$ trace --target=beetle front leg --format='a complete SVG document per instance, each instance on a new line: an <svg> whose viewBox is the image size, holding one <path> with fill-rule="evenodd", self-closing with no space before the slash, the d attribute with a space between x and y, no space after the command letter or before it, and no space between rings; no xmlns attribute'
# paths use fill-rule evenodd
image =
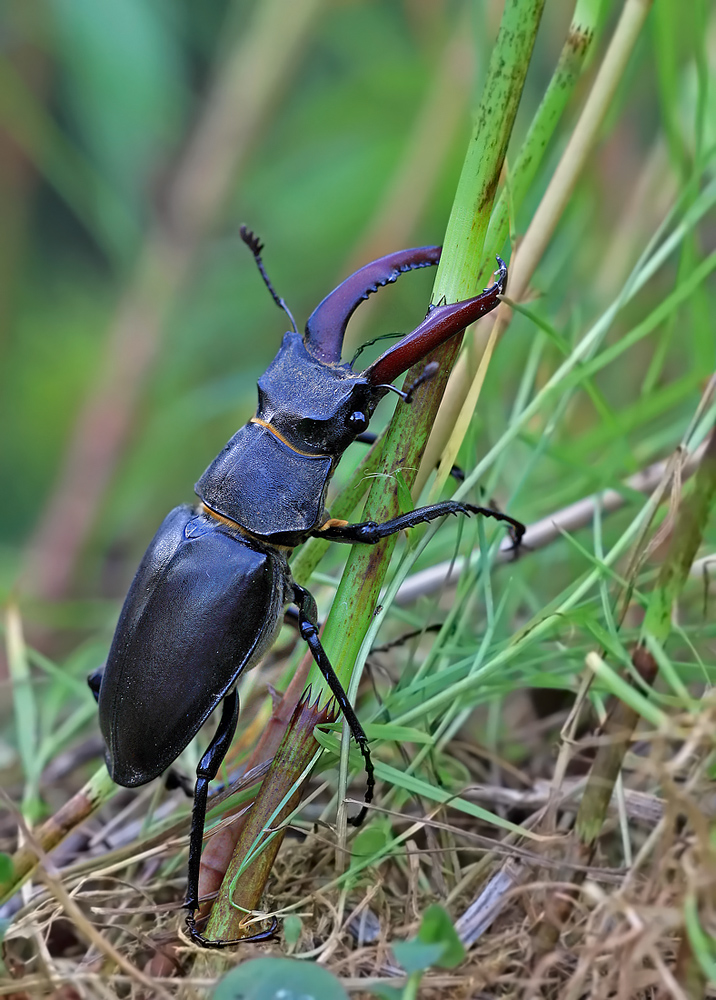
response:
<svg viewBox="0 0 716 1000"><path fill-rule="evenodd" d="M367 806L372 800L375 783L373 766L366 735L331 664L318 636L317 611L315 600L307 590L294 583L294 599L299 611L299 628L301 636L307 644L314 659L337 702L355 740L364 758L367 777L365 797L365 804L357 815L348 820L354 826L361 825L367 813Z"/></svg>
<svg viewBox="0 0 716 1000"><path fill-rule="evenodd" d="M314 536L328 540L349 543L374 544L402 530L428 522L448 514L478 514L504 522L509 525L514 550L518 549L526 529L522 523L506 514L492 509L454 501L445 501L440 503L415 509L409 513L401 515L382 523L373 521L351 524L347 523L343 524L329 521L326 527L313 532Z"/></svg>

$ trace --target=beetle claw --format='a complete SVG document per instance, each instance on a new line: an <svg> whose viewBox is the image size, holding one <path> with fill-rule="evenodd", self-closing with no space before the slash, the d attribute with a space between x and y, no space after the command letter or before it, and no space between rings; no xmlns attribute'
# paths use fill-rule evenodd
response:
<svg viewBox="0 0 716 1000"><path fill-rule="evenodd" d="M207 938L196 929L195 917L193 911L186 916L186 924L190 938L196 944L204 948L217 950L249 943L259 943L276 939L279 925L277 918L273 915L271 925L267 930L244 937L233 939L213 939Z"/></svg>

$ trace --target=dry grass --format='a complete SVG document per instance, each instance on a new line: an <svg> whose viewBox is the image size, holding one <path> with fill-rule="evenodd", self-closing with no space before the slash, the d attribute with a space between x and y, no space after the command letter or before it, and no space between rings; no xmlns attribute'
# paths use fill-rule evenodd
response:
<svg viewBox="0 0 716 1000"><path fill-rule="evenodd" d="M401 971L391 953L391 942L414 935L425 907L436 900L447 906L465 940L481 922L483 929L458 970L428 972L421 987L420 997L467 997L642 998L693 996L685 972L694 964L684 923L688 901L695 901L703 927L715 929L716 856L711 831L716 806L710 774L716 705L707 700L697 714L674 717L672 733L637 732L626 758L621 793L613 799L594 859L587 866L567 863L574 854L572 823L597 738L587 732L571 747L568 774L558 785L554 775L555 716L546 723L535 715L530 697L520 696L508 704L535 765L518 769L463 743L450 748L471 772L465 795L522 825L540 839L517 839L446 808L426 810L415 800L390 813L394 833L410 832L404 846L343 889L325 888L335 877L335 842L330 826L305 823L285 840L265 903L273 911L301 915L300 937L287 952L315 958L334 972L352 992L377 980L400 983ZM173 996L205 995L207 961L182 935L184 840L168 836L150 851L140 851L136 815L91 824L93 849L85 838L61 860L63 881L82 918L68 919L54 879L37 888L14 922L6 941L6 965L13 978L1 980L2 995L69 997L68 983L80 997L145 996L147 987L115 963L114 951ZM245 947L207 959L222 966L260 954L285 954L286 943ZM103 856L105 842L124 843L125 859L110 867ZM109 946L103 953L90 938L90 926ZM489 883L496 888L490 900L476 905Z"/></svg>

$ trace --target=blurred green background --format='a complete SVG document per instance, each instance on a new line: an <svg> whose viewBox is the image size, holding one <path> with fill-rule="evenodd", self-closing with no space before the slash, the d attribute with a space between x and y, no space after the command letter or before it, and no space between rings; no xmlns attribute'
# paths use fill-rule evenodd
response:
<svg viewBox="0 0 716 1000"><path fill-rule="evenodd" d="M6 594L23 575L24 614L40 624L109 627L142 552L167 510L192 498L192 485L228 437L254 412L256 379L273 356L285 327L237 233L244 221L264 239L267 271L302 325L311 309L355 265L400 246L441 241L469 133L470 109L483 77L503 4L431 0L194 3L185 0L6 0L0 9L0 466L0 581ZM679 176L680 142L669 132L693 89L693 24L684 6L659 0L615 102L614 115L537 277L546 311L572 331L610 297L674 195ZM548 0L512 145L516 149L557 60L575 5L567 0ZM413 328L425 310L433 275L419 272L380 294L355 337ZM672 402L687 418L712 363L707 337L694 337L680 353L666 342L655 381L671 366L675 377ZM480 421L503 423L535 328L519 317L509 332L511 351L497 351L494 383ZM649 361L636 351L603 386L610 400L637 399ZM523 231L564 143L558 137L515 231ZM598 456L600 414L581 409L573 429L592 434L591 447ZM571 498L563 492L522 506L517 515L528 520ZM653 426L674 443L673 411L662 411ZM619 461L613 450L607 466L633 472L638 460ZM606 2L602 22L612 26L622 5ZM707 301L695 303L707 323ZM567 492L580 495L579 476ZM590 464L583 439L579 459ZM567 126L579 109L569 105Z"/></svg>

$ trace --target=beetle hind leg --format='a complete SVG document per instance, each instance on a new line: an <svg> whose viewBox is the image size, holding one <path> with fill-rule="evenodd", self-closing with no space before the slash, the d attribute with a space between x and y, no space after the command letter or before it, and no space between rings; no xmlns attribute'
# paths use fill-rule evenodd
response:
<svg viewBox="0 0 716 1000"><path fill-rule="evenodd" d="M350 818L349 822L355 826L360 826L365 818L368 804L372 801L375 782L373 765L366 735L331 664L318 636L317 611L315 601L310 593L294 583L294 600L299 610L299 630L324 678L337 702L364 759L367 778L365 796L365 804L356 816Z"/></svg>
<svg viewBox="0 0 716 1000"><path fill-rule="evenodd" d="M196 929L195 912L199 907L198 881L209 784L215 777L232 741L238 721L239 707L238 693L235 689L225 697L220 721L211 743L198 764L190 835L187 892L184 907L189 910L186 921L190 937L197 944L205 948L218 949L245 943L267 941L275 936L279 923L274 916L270 928L250 936L232 940L208 939Z"/></svg>
<svg viewBox="0 0 716 1000"><path fill-rule="evenodd" d="M187 888L185 907L188 911L186 922L190 937L197 944L206 948L219 949L245 943L267 941L275 936L279 923L274 916L270 928L250 936L232 940L208 939L196 929L195 912L199 907L198 881L209 784L215 777L232 741L238 721L239 707L238 693L234 689L224 700L222 715L214 737L198 765L190 837Z"/></svg>
<svg viewBox="0 0 716 1000"><path fill-rule="evenodd" d="M106 663L88 675L86 679L89 687L96 702L99 703L100 688L106 664Z"/></svg>
<svg viewBox="0 0 716 1000"><path fill-rule="evenodd" d="M200 761L196 772L197 776L194 794L189 849L187 892L184 906L188 909L187 924L192 940L205 946L209 946L206 940L196 931L194 913L199 907L198 881L209 784L216 775L232 741L238 721L239 707L238 693L235 689L225 697L220 722L207 750Z"/></svg>

